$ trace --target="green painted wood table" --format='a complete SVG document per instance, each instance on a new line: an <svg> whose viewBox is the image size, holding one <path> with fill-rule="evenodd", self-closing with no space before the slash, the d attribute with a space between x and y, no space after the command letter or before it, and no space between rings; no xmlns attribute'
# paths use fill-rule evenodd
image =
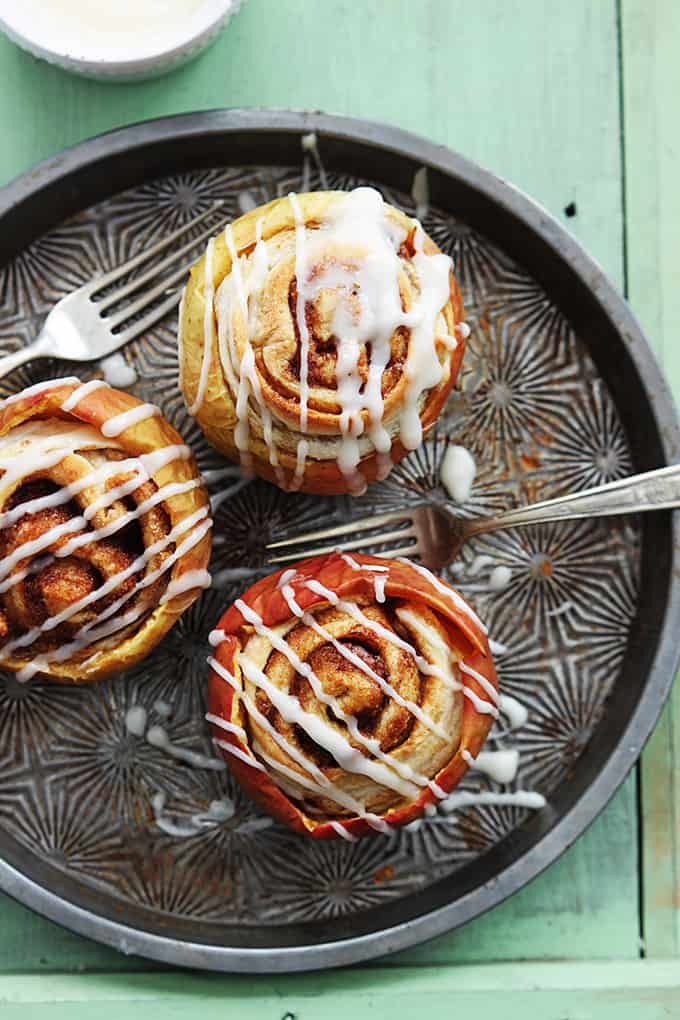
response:
<svg viewBox="0 0 680 1020"><path fill-rule="evenodd" d="M392 123L446 144L522 187L568 226L627 294L680 396L680 262L680 112L680 4L675 0L483 0L467 5L459 0L249 0L215 45L194 64L156 81L132 85L98 84L77 80L28 56L0 38L0 184L68 144L112 127L162 114L223 106L281 106L328 110ZM550 869L510 900L456 932L368 967L326 974L256 979L160 971L62 930L7 898L0 899L0 1016L60 1019L158 1017L316 1018L322 1016L449 1015L467 1008L472 1018L529 1016L570 1020L598 1017L643 1020L680 1016L680 695L677 690L643 756L641 765L586 834Z"/></svg>

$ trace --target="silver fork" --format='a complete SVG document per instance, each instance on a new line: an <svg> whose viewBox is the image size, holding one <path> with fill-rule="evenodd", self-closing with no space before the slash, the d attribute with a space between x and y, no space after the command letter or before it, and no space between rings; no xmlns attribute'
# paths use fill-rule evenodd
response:
<svg viewBox="0 0 680 1020"><path fill-rule="evenodd" d="M180 285L193 261L189 256L198 244L217 232L215 222L136 277L97 300L99 294L151 259L169 249L189 231L210 217L224 203L219 199L207 210L139 254L61 299L48 314L42 329L34 342L15 352L0 358L0 378L28 360L51 357L75 361L91 361L110 354L160 321L180 300ZM118 305L148 285L149 289L117 309ZM159 275L164 273L178 260L184 260L178 268L159 279ZM170 290L166 299L154 304ZM147 314L131 321L147 309Z"/></svg>
<svg viewBox="0 0 680 1020"><path fill-rule="evenodd" d="M564 520L598 517L680 507L680 464L625 478L597 487L514 509L491 517L460 518L441 505L428 504L376 515L271 543L266 548L283 552L268 559L270 564L284 563L333 551L366 552L378 545L390 545L377 554L390 557L403 556L417 558L427 567L437 571L456 559L464 543L473 536L508 528ZM304 544L304 550L294 548Z"/></svg>

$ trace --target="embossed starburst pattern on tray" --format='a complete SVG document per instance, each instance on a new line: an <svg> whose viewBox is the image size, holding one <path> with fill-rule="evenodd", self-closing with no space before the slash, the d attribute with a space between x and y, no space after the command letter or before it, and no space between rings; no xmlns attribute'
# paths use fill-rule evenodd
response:
<svg viewBox="0 0 680 1020"><path fill-rule="evenodd" d="M226 605L264 571L266 541L303 526L314 527L351 513L352 501L285 494L261 481L247 481L207 445L185 408L177 387L176 324L172 317L123 352L139 375L132 392L157 404L193 447L211 488L216 523L212 567L216 582L149 657L130 672L79 690L39 681L24 688L10 675L0 682L0 825L21 845L89 885L150 910L210 922L270 925L338 918L417 891L482 854L523 822L527 812L513 806L484 805L427 820L417 828L352 844L323 845L303 839L264 819L234 784L227 769L199 769L179 762L127 729L124 718L131 705L145 706L150 724L161 723L177 746L211 755L210 735L204 721L207 636ZM354 510L395 507L426 497L444 502L438 467L450 442L468 447L478 461L478 476L463 514L481 514L623 476L632 470L629 450L616 408L581 339L530 274L464 222L431 208L424 226L455 262L471 331L458 391L452 395L435 435L390 476L355 502ZM456 574L456 582L486 620L493 638L508 647L497 659L502 690L525 703L529 723L511 735L497 723L489 747L519 749L522 762L513 788L535 789L548 796L577 764L620 674L638 589L639 533L634 519L557 524L479 538L462 553L466 568L482 553L511 569L510 587L491 593L482 574ZM32 338L55 299L127 257L221 199L222 219L292 190L322 185L310 161L301 175L300 168L248 168L202 171L151 182L95 206L37 241L0 275L0 350L14 350ZM190 835L172 836L158 827L151 799L163 791L168 818L189 824L214 801L230 797L236 810L228 820L204 819ZM55 362L38 362L0 381L0 396L65 371ZM328 172L327 186L347 189L368 182ZM414 212L409 197L383 190L387 200ZM493 787L477 774L464 781L469 789ZM95 363L74 367L87 380L99 371Z"/></svg>

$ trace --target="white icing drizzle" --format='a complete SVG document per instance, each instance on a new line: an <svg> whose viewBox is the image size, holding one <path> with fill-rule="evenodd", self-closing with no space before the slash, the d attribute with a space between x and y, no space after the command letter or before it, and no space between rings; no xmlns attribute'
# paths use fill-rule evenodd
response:
<svg viewBox="0 0 680 1020"><path fill-rule="evenodd" d="M445 346L447 350L452 351L457 348L458 344L456 337L449 334L442 334L439 338Z"/></svg>
<svg viewBox="0 0 680 1020"><path fill-rule="evenodd" d="M449 278L452 264L450 257L443 254L427 255L422 251L423 231L418 223L414 240L416 250L412 260L420 285L420 297L411 313L405 317L412 330L407 359L404 369L407 384L401 416L401 440L406 449L415 449L422 442L422 425L419 413L419 402L423 393L438 385L444 376L445 370L440 361L437 349L437 322L450 294Z"/></svg>
<svg viewBox="0 0 680 1020"><path fill-rule="evenodd" d="M3 472L2 479L2 486L6 491L32 471L44 471L60 463L66 455L80 448L96 449L110 447L117 448L117 443L107 443L94 428L86 424L66 424L58 436L54 435L55 419L47 419L22 424L0 439L0 468Z"/></svg>
<svg viewBox="0 0 680 1020"><path fill-rule="evenodd" d="M333 321L333 332L342 338L336 366L337 398L341 408L340 424L342 437L338 462L353 491L364 486L359 470L360 453L358 440L364 431L363 412L368 416L367 433L378 455L378 476L384 479L391 469L391 437L383 422L384 404L381 389L382 376L391 356L391 338L401 325L411 329L404 373L406 384L399 420L401 440L407 449L415 449L422 440L420 405L423 393L440 383L446 369L441 364L436 343L446 331L440 328L441 312L449 298L450 257L443 255L425 255L422 250L423 230L417 225L412 263L419 280L419 291L409 312L403 312L399 282L403 268L397 251L406 234L389 220L382 196L372 188L358 188L348 194L318 232L321 257L324 245L360 249L359 254L346 263L327 266L315 280L310 293L315 294L325 287L334 287L338 300ZM362 345L371 344L371 358L366 382L363 386L357 367Z"/></svg>
<svg viewBox="0 0 680 1020"><path fill-rule="evenodd" d="M174 445L137 457L109 463L86 473L82 478L67 485L46 496L27 501L8 511L0 513L0 528L8 527L26 514L36 512L44 508L56 506L70 501L84 489L104 481L112 475L131 472L138 472L140 486L164 466L176 459L189 459L190 449L183 445ZM45 471L61 461L68 454L79 448L93 447L92 438L97 434L88 426L80 426L78 430L72 430L66 438L72 440L67 447L59 447L39 456L40 450L32 456L23 454L19 457L9 458L6 463L0 456L0 471L7 465L6 473L2 476L2 486L8 488L18 480L35 472ZM135 485L125 491L125 495L135 490ZM99 508L110 504L98 501ZM191 487L201 483L192 481ZM9 467L10 462L15 470Z"/></svg>
<svg viewBox="0 0 680 1020"><path fill-rule="evenodd" d="M473 577L477 575L486 567L490 565L494 562L492 556L485 554L479 554L474 559L466 571L467 577Z"/></svg>
<svg viewBox="0 0 680 1020"><path fill-rule="evenodd" d="M296 465L294 475L290 485L291 491L297 491L301 486L304 479L306 460L309 453L309 443L307 439L302 439L297 442Z"/></svg>
<svg viewBox="0 0 680 1020"><path fill-rule="evenodd" d="M98 389L108 386L108 382L100 379L96 379L79 385L69 397L65 399L61 406L63 411L68 412L72 411L84 397Z"/></svg>
<svg viewBox="0 0 680 1020"><path fill-rule="evenodd" d="M500 696L491 682L485 677L477 671L467 665L464 661L460 661L459 666L460 670L477 681L483 689L489 696L494 703L498 704Z"/></svg>
<svg viewBox="0 0 680 1020"><path fill-rule="evenodd" d="M471 701L477 711L481 714L489 714L497 718L498 716L498 709L489 702L484 699L479 697L474 691L466 685L464 685L463 690L464 695Z"/></svg>
<svg viewBox="0 0 680 1020"><path fill-rule="evenodd" d="M0 407L5 407L28 396L33 396L53 388L65 385L73 385L80 384L80 380L76 377L64 377L62 378L56 378L37 383L5 398L0 403Z"/></svg>
<svg viewBox="0 0 680 1020"><path fill-rule="evenodd" d="M485 635L488 633L487 628L472 609L456 591L446 585L427 568L420 564L402 557L398 557L399 561L411 567L428 580L435 588L439 592L448 598L456 608L468 616Z"/></svg>
<svg viewBox="0 0 680 1020"><path fill-rule="evenodd" d="M419 670L425 674L435 676L450 687L455 686L455 681L437 666L429 662L419 654L414 647L380 624L366 616L355 603L345 601L341 599L332 591L315 580L305 581L305 586L315 593L325 598L333 605L352 616L365 627L405 651L413 657ZM355 664L380 684L379 676L357 656Z"/></svg>
<svg viewBox="0 0 680 1020"><path fill-rule="evenodd" d="M191 590L198 588L206 589L210 587L212 582L211 574L205 569L195 569L183 572L178 578L171 580L161 599L161 604L165 604L172 599Z"/></svg>
<svg viewBox="0 0 680 1020"><path fill-rule="evenodd" d="M329 631L320 625L311 613L304 612L295 599L293 590L288 584L281 589L291 612L337 650L351 665L363 664L364 672L379 683L383 692L412 713L422 722L427 725L422 718L412 708L412 703L401 698L391 685L370 668L362 659L331 635ZM322 702L328 704L333 710L346 724L353 738L387 765L395 770L405 779L422 787L429 787L438 797L441 793L439 787L425 776L417 773L409 766L383 753L377 740L366 738L359 730L356 718L344 712L336 702L322 691L322 696L317 695ZM440 735L444 732L444 739L448 739L445 732L437 728L433 731ZM430 730L435 724L430 720Z"/></svg>
<svg viewBox="0 0 680 1020"><path fill-rule="evenodd" d="M499 708L509 721L511 729L516 729L521 727L526 724L529 714L526 708L516 699L508 695L501 695L499 699Z"/></svg>
<svg viewBox="0 0 680 1020"><path fill-rule="evenodd" d="M240 748L216 737L212 743L222 750L238 758L258 771L266 772L266 770L258 760L252 755L244 751Z"/></svg>
<svg viewBox="0 0 680 1020"><path fill-rule="evenodd" d="M357 842L358 837L348 831L347 827L340 822L333 820L330 823L331 827L341 838L349 842Z"/></svg>
<svg viewBox="0 0 680 1020"><path fill-rule="evenodd" d="M212 713L206 713L205 716L206 721L229 733L233 734L241 739L247 739L247 734L243 727L239 725L231 723L219 716Z"/></svg>
<svg viewBox="0 0 680 1020"><path fill-rule="evenodd" d="M510 584L512 577L512 573L509 567L503 565L499 565L494 568L491 573L488 580L488 586L491 591L499 591L504 589Z"/></svg>
<svg viewBox="0 0 680 1020"><path fill-rule="evenodd" d="M66 535L83 529L87 523L82 515L51 528L36 539L27 541L21 545L12 553L4 557L0 566L0 579L5 580L15 567L22 559L35 557L39 553L48 548L56 541ZM5 591L15 582L10 576L8 585L0 585L0 591Z"/></svg>
<svg viewBox="0 0 680 1020"><path fill-rule="evenodd" d="M67 621L73 616L94 602L109 594L137 572L145 567L150 558L171 544L172 539L168 536L155 543L125 569L113 575L102 585L53 616L49 617L39 625L0 648L0 658L9 654L17 648L29 645L35 641L40 634L46 632ZM155 494L132 511L110 524L80 536L88 544L102 539L145 513L149 508L175 494L176 489L185 490L185 485L179 483L161 488ZM18 547L12 555L6 558L6 562L10 562L9 569L17 562L31 554L30 548L34 543L28 542ZM68 556L73 551L75 540L71 540L55 552L56 557ZM186 529L184 521L173 529L174 537L179 537ZM0 585L0 589L5 590L17 582L17 575L12 575L4 586ZM208 512L202 509L201 513L204 518ZM46 535L52 534L56 529L51 529ZM105 618L102 613L98 619ZM141 582L139 587L145 586Z"/></svg>
<svg viewBox="0 0 680 1020"><path fill-rule="evenodd" d="M297 572L295 568L290 568L284 571L283 571L277 583L277 589L281 590L281 589L290 584L290 583L296 576Z"/></svg>
<svg viewBox="0 0 680 1020"><path fill-rule="evenodd" d="M204 267L204 306L203 345L201 367L197 390L194 401L188 408L189 415L195 415L202 406L204 400L212 359L213 317L214 312L213 308L214 292L213 267L214 239L211 238L206 249Z"/></svg>
<svg viewBox="0 0 680 1020"><path fill-rule="evenodd" d="M133 705L127 711L125 715L125 726L127 731L131 734L138 737L143 737L146 728L147 716L147 711L142 705Z"/></svg>
<svg viewBox="0 0 680 1020"><path fill-rule="evenodd" d="M137 373L133 366L126 361L122 353L117 352L101 360L100 364L106 383L112 386L124 389L134 384L137 380Z"/></svg>
<svg viewBox="0 0 680 1020"><path fill-rule="evenodd" d="M233 435L244 469L250 470L252 459L249 443L250 428L248 414L248 404L251 396L256 400L262 424L263 438L268 450L270 464L274 467L278 483L282 485L283 475L280 469L278 451L274 440L272 415L263 396L250 337L255 332L259 304L258 295L265 281L269 268L266 242L262 238L262 219L256 224L256 241L247 278L244 280L239 256L234 242L231 224L225 230L225 241L231 257L231 272L218 291L218 326L221 361L230 379L233 373L231 363L227 364L227 352L224 346L224 322L227 326L227 340L232 363L237 366L237 398L236 405L237 425ZM245 349L240 361L236 352L230 308L232 293L234 288L244 325Z"/></svg>
<svg viewBox="0 0 680 1020"><path fill-rule="evenodd" d="M295 783L301 788L326 797L365 820L374 829L384 834L389 834L394 831L392 827L377 815L366 811L361 803L331 782L321 769L303 755L283 736L277 730L259 710L253 699L239 684L235 677L212 657L208 657L208 663L221 678L227 682L238 695L249 715L272 739L311 779L296 772L270 756L261 748L256 748L258 754L270 767ZM262 769L262 765L239 749L218 741L218 746L225 745L223 749L230 751L254 767Z"/></svg>
<svg viewBox="0 0 680 1020"><path fill-rule="evenodd" d="M74 603L58 615L60 623L78 609L115 589L125 578L142 570L155 555L177 541L182 534L189 531L189 535L176 547L174 552L158 568L142 578L130 591L115 601L99 614L96 620L84 625L69 642L50 652L38 656L20 670L17 675L20 682L25 682L53 661L60 662L95 643L101 638L124 628L148 611L144 606L132 610L112 622L102 626L102 622L117 614L124 604L136 594L153 583L179 559L203 538L212 525L206 507L201 507L194 514L180 522L166 536L150 546L124 571L119 572L98 589ZM38 627L0 648L0 662L15 648L30 643L29 635L33 641L48 625L55 626L53 622L57 617L51 617Z"/></svg>
<svg viewBox="0 0 680 1020"><path fill-rule="evenodd" d="M144 403L118 415L111 418L101 426L101 434L108 438L116 437L129 428L148 418L162 415L161 411L156 405L148 403Z"/></svg>
<svg viewBox="0 0 680 1020"><path fill-rule="evenodd" d="M154 702L152 707L156 714L162 718L169 718L172 714L172 706L167 702L161 699L158 699Z"/></svg>
<svg viewBox="0 0 680 1020"><path fill-rule="evenodd" d="M159 725L154 725L149 728L146 734L146 739L149 744L163 751L172 757L194 767L217 771L222 771L226 767L225 762L221 759L206 755L200 752L185 748L171 741L165 729Z"/></svg>
<svg viewBox="0 0 680 1020"><path fill-rule="evenodd" d="M296 673L306 678L318 700L329 707L347 727L353 739L367 749L379 761L369 760L340 733L320 718L304 710L298 699L279 689L243 651L238 656L239 665L247 681L263 691L285 721L299 726L320 746L326 749L344 770L367 775L379 784L412 798L419 795L419 789L429 788L440 801L447 802L450 796L434 781L415 772L405 763L392 759L380 750L379 741L367 737L359 731L356 718L345 713L335 698L325 692L319 679L309 665L301 659L280 633L266 626L257 612L240 599L234 604L248 624L291 664ZM261 746L253 746L253 756L218 739L216 744L256 768L262 768L261 758L277 776L274 781L293 797L304 800L305 789L327 797L366 820L376 830L387 834L394 830L390 824L368 812L349 795L336 787L315 764L311 762L283 737L258 709L254 700L227 669L211 656L208 663L237 693L249 715L303 771L304 776L268 755ZM421 707L407 701L355 653L343 645L298 604L290 583L296 576L295 568L290 568L280 577L278 585L292 614L330 643L350 662L376 681L387 695L405 707L432 730L433 720L422 719ZM337 594L314 580L303 580L304 586L410 654L422 672L437 675L456 689L461 689L460 682L420 656L412 645L366 616L357 605L339 598ZM495 701L498 696L493 685L473 669L460 662L461 669L474 677ZM462 686L480 712L498 715L496 707ZM243 739L243 728L209 714L207 720ZM209 643L216 648L226 637L225 632L217 628L209 636ZM384 588L387 568L373 574L373 584ZM342 839L349 835L341 821L332 826ZM347 556L351 569L360 570L365 566ZM437 634L426 628L428 639L434 638L448 650ZM482 756L477 766L493 767Z"/></svg>
<svg viewBox="0 0 680 1020"><path fill-rule="evenodd" d="M406 449L415 449L422 440L420 405L423 393L440 383L445 370L440 361L437 344L441 311L448 301L451 260L446 255L425 255L422 251L423 231L417 227L412 264L419 278L419 292L410 311L403 312L398 279L402 270L397 248L405 235L389 221L381 194L370 188L358 188L348 194L318 232L319 257L325 245L361 249L357 257L346 264L330 265L300 291L300 275L298 271L298 323L301 339L301 359L306 359L308 350L306 327L303 333L304 301L326 287L334 287L338 299L333 320L333 332L342 338L336 362L337 398L341 408L341 443L337 461L353 492L360 492L366 485L358 466L361 458L358 439L364 433L364 412L368 419L367 433L378 455L378 476L384 478L391 468L391 437L383 422L384 404L381 390L382 376L391 356L391 338L402 324L411 330L405 370L406 386L399 421L401 439ZM371 342L371 358L366 382L363 386L358 367L361 346ZM306 259L313 260L317 245L312 240ZM295 220L298 239L302 231L301 218ZM301 396L303 375L306 379L306 366L301 369Z"/></svg>
<svg viewBox="0 0 680 1020"><path fill-rule="evenodd" d="M332 326L334 334L341 337L336 366L337 398L341 407L340 426L342 435L338 463L353 492L358 494L366 485L358 467L361 457L358 440L364 431L363 411L368 415L368 434L378 455L378 477L385 477L391 468L391 438L383 423L384 405L381 389L382 376L391 356L391 337L404 319L399 288L400 263L395 248L395 234L386 217L384 203L379 193L371 188L359 188L346 196L336 214L331 217L325 239L326 243L356 247L357 242L364 251L354 263L329 266L315 281L315 293L328 285L335 288L338 299ZM363 386L358 369L361 346L371 342L371 357L366 382Z"/></svg>
<svg viewBox="0 0 680 1020"><path fill-rule="evenodd" d="M208 828L212 828L233 818L235 811L235 805L228 796L218 800L211 801L206 811L193 814L187 818L182 816L171 815L165 814L166 793L158 792L151 799L155 822L159 829L168 835L180 838L188 838L194 836Z"/></svg>
<svg viewBox="0 0 680 1020"><path fill-rule="evenodd" d="M452 444L448 446L443 458L440 469L440 480L451 499L460 504L467 502L470 497L473 483L476 475L476 464L470 452L464 447Z"/></svg>
<svg viewBox="0 0 680 1020"><path fill-rule="evenodd" d="M126 627L136 619L141 614L131 611L112 623L88 630L88 640L84 640L82 633L79 639L62 646L53 652L37 657L17 672L17 679L19 683L24 683L31 679L34 675L44 669L53 661L63 661L67 659L75 652Z"/></svg>
<svg viewBox="0 0 680 1020"><path fill-rule="evenodd" d="M415 449L423 439L420 412L425 393L440 383L448 368L440 362L439 344L452 348L457 338L447 336L443 310L449 300L451 260L444 254L425 255L423 229L416 223L412 269L418 280L411 310L403 312L400 284L404 271L398 251L407 233L391 219L381 195L372 188L358 188L342 197L316 229L308 229L296 194L288 194L294 221L294 253L297 293L294 314L299 340L299 431L291 489L298 490L304 481L306 461L319 442L307 438L310 390L309 377L310 336L305 305L324 289L334 290L335 304L330 329L341 339L336 352L336 394L340 409L340 442L336 459L352 493L362 493L366 483L359 466L368 439L377 455L377 476L384 479L391 469L392 432L399 430L406 449ZM231 254L232 269L218 289L217 314L220 357L236 402L235 442L243 460L250 460L248 402L252 397L258 405L264 439L279 485L283 484L274 437L273 418L262 395L250 339L257 330L258 295L268 276L269 262L258 222L256 246L241 266L230 226L225 233L225 242ZM397 422L385 428L382 377L391 357L391 339L400 326L408 327L410 334L404 373L404 397ZM210 245L206 254L204 348L197 397L189 412L195 414L202 402L210 366L213 303L212 280L212 252ZM231 311L232 299L244 320L246 342L242 357L236 357ZM371 349L367 380L363 381L359 369L360 354L368 343ZM335 250L353 253L334 261L326 256ZM310 266L320 269L310 278Z"/></svg>
<svg viewBox="0 0 680 1020"><path fill-rule="evenodd" d="M257 832L270 827L274 825L274 818L263 816L259 816L247 819L238 826L238 831L243 834Z"/></svg>
<svg viewBox="0 0 680 1020"><path fill-rule="evenodd" d="M186 459L192 455L188 447L175 445L133 458L112 462L95 469L54 493L18 506L0 517L0 526L7 526L24 514L67 502L85 489L113 474L133 471L134 477L109 491L89 506L83 514L49 529L38 539L24 543L5 558L0 569L0 590L5 591L31 572L31 567L12 573L13 568L24 559L35 557L59 539L74 531L84 531L54 551L54 557L65 557L81 546L99 541L147 512L151 507L180 493L189 492L201 483L196 479L167 484L133 511L129 511L109 524L87 532L85 528L96 512L137 489L157 471L176 459ZM176 525L165 538L150 547L127 568L113 575L96 590L0 648L0 659L5 658L15 650L33 644L41 633L51 630L88 606L114 591L120 583L144 568L155 554L163 550L207 515L207 509L203 509ZM96 431L87 425L74 426L50 441L65 444L55 449L44 438L45 430L34 424L17 437L15 429L11 442L20 444L22 438L33 440L35 448L17 458L21 462L3 475L3 486L59 463L71 451L106 445ZM176 550L161 566L138 582L132 592L112 604L93 621L77 631L73 640L51 652L38 657L21 669L17 675L20 680L28 679L51 661L61 661L130 622L146 610L125 614L122 620L102 627L101 623L115 613L125 602L158 578L178 558ZM115 435L126 427L124 412L102 426L102 433L113 420ZM199 539L191 535L178 549L192 548ZM76 390L69 399L79 398ZM142 405L137 412L152 405ZM208 529L204 526L200 536Z"/></svg>
<svg viewBox="0 0 680 1020"><path fill-rule="evenodd" d="M445 655L450 657L450 650L447 644L429 624L422 621L417 615L407 608L403 606L397 609L397 615L402 622L406 623L409 627L424 638L429 643ZM453 676L449 676L446 680L448 686L454 689L460 689L461 685L457 682Z"/></svg>
<svg viewBox="0 0 680 1020"><path fill-rule="evenodd" d="M309 391L308 380L309 334L305 312L307 276L306 241L306 230L304 220L296 197L294 193L288 195L295 221L295 268L297 288L296 303L296 317L300 342L300 429L302 433L306 433L308 421L308 395ZM300 442L298 448L298 461L300 456ZM304 474L304 460L301 468ZM296 477L299 472L296 468Z"/></svg>
<svg viewBox="0 0 680 1020"><path fill-rule="evenodd" d="M320 774L325 783L320 783L301 775L270 756L256 743L255 750L270 767L279 774L276 779L276 783L286 792L300 799L300 789L309 791L318 795L326 796L352 811L368 823L370 827L377 831L387 835L394 831L392 827L378 816L370 812L366 812L363 806L351 796L346 794L327 780L324 774ZM310 772L303 758L301 765Z"/></svg>
<svg viewBox="0 0 680 1020"><path fill-rule="evenodd" d="M361 803L334 785L317 766L302 754L284 737L276 729L259 710L255 702L226 668L213 657L209 657L208 662L215 672L232 687L243 703L249 715L272 739L276 744L310 776L312 780L300 775L281 763L258 751L266 762L272 767L294 779L301 786L314 792L329 797L341 806L359 815L364 815L364 808Z"/></svg>
<svg viewBox="0 0 680 1020"><path fill-rule="evenodd" d="M481 751L475 759L466 748L462 752L462 756L470 767L486 775L495 782L502 784L509 783L515 779L519 764L519 752L515 749L506 749L494 751Z"/></svg>
<svg viewBox="0 0 680 1020"><path fill-rule="evenodd" d="M70 555L83 545L91 544L93 534L99 540L109 537L144 515L155 506L177 495L183 494L197 487L201 484L197 478L181 483L169 483L159 489L134 509L123 514L107 525L102 526L94 531L75 536L53 554L57 557L65 557ZM89 522L99 510L109 506L114 502L135 491L143 482L136 476L129 481L109 490L101 497L86 508L83 513L84 521Z"/></svg>
<svg viewBox="0 0 680 1020"><path fill-rule="evenodd" d="M477 805L491 805L524 807L534 809L539 809L545 806L546 802L545 798L537 792L522 790L501 793L491 792L473 792L461 790L455 790L438 806L446 815L466 807Z"/></svg>
<svg viewBox="0 0 680 1020"><path fill-rule="evenodd" d="M373 582L376 601L379 603L384 603L386 599L385 590L386 581L388 579L386 575L376 575Z"/></svg>
<svg viewBox="0 0 680 1020"><path fill-rule="evenodd" d="M413 784L396 778L384 764L372 761L353 747L340 733L321 718L304 710L297 698L282 691L273 684L262 671L241 652L238 663L249 680L262 688L286 721L301 726L315 742L332 754L341 767L347 771L362 774L404 796L418 796L418 791ZM322 683L308 664L300 659L284 639L270 628L266 627L257 613L239 599L235 603L245 620L278 651L286 657L295 670L309 682L317 699L332 709L346 725L353 738L379 757L378 742L361 734L356 718L344 712L336 698L324 692ZM426 715L418 705L404 698L381 676L381 688L384 693L410 712L425 726L444 740L448 737L446 731Z"/></svg>
<svg viewBox="0 0 680 1020"><path fill-rule="evenodd" d="M508 646L502 643L489 638L489 646L493 656L502 656L508 652Z"/></svg>
<svg viewBox="0 0 680 1020"><path fill-rule="evenodd" d="M340 553L341 557L353 571L359 571L364 570L374 572L382 572L389 573L389 567L385 566L369 564L359 564L351 555L344 553Z"/></svg>

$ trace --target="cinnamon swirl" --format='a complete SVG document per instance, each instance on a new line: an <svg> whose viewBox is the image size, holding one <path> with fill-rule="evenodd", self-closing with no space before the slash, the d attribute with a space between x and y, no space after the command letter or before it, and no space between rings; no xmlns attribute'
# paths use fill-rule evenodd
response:
<svg viewBox="0 0 680 1020"><path fill-rule="evenodd" d="M417 818L450 793L478 753L498 711L497 679L483 625L458 593L421 566L404 561L333 553L260 580L228 609L213 632L208 715L214 738L237 779L267 812L297 831L316 838L354 839L371 831L386 832Z"/></svg>
<svg viewBox="0 0 680 1020"><path fill-rule="evenodd" d="M180 383L188 409L213 445L245 468L287 489L326 494L362 492L368 481L386 476L394 463L420 444L424 432L433 425L456 378L464 347L462 305L449 257L441 253L417 222L384 202L378 191L363 187L351 192L321 192L287 196L247 213L210 242L203 258L194 268L184 294L180 316Z"/></svg>
<svg viewBox="0 0 680 1020"><path fill-rule="evenodd" d="M16 671L25 680L38 673L79 683L128 666L144 657L209 582L210 520L208 498L190 451L156 408L95 380L81 385L76 378L42 383L6 400L0 408L0 666Z"/></svg>

